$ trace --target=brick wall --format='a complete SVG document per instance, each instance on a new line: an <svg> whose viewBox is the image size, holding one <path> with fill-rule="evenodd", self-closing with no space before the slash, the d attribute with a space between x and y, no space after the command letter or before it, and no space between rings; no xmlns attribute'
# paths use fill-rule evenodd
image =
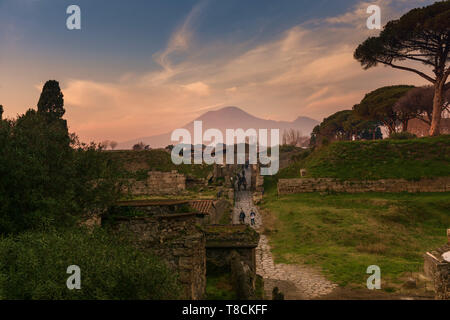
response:
<svg viewBox="0 0 450 320"><path fill-rule="evenodd" d="M342 181L330 178L306 179L280 179L278 182L278 195L288 194L314 192L324 192L329 191L350 193L371 192L450 192L450 177L440 177L442 178L424 179L417 181L410 181L402 179L366 180L359 181L355 180Z"/></svg>

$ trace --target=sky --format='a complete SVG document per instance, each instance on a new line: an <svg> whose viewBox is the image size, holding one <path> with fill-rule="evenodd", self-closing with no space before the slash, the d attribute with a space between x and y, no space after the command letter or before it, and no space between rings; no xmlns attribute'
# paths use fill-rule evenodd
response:
<svg viewBox="0 0 450 320"><path fill-rule="evenodd" d="M365 71L353 57L356 46L370 36L376 36L380 31L367 29L367 7L374 4L380 6L382 24L399 17L411 9L434 3L427 0L377 0L371 1L349 0L171 0L0 0L0 103L5 107L5 116L12 118L36 106L43 84L50 79L58 80L64 93L66 116L71 132L76 132L82 141L125 140L169 132L186 124L205 112L227 106L237 106L255 116L266 119L291 121L302 115L320 120L337 111L351 108L369 92L382 86L401 84L426 85L426 81L414 74L381 66ZM81 30L67 30L67 7L74 4L81 8Z"/></svg>

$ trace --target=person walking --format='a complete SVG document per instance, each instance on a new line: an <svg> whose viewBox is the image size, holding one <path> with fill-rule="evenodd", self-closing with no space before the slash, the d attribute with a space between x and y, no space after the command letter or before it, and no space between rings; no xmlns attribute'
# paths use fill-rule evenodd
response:
<svg viewBox="0 0 450 320"><path fill-rule="evenodd" d="M246 178L244 177L242 177L242 183L244 187L244 190L246 190L247 186Z"/></svg>
<svg viewBox="0 0 450 320"><path fill-rule="evenodd" d="M252 208L250 215L251 223L252 226L255 226L255 217L256 215L254 211L253 210Z"/></svg>
<svg viewBox="0 0 450 320"><path fill-rule="evenodd" d="M240 223L243 224L245 223L245 213L241 207L241 211L239 217Z"/></svg>

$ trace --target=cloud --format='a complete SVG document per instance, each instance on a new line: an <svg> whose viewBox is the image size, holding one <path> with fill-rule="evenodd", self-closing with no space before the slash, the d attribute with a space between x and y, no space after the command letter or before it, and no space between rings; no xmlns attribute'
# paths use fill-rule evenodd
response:
<svg viewBox="0 0 450 320"><path fill-rule="evenodd" d="M196 20L201 15L207 4L208 3L204 0L194 6L179 28L173 33L169 40L167 47L163 51L158 53L154 55L154 58L166 71L171 72L172 70L172 64L170 60L170 55L174 53L187 51L190 47L191 42L194 34L193 25Z"/></svg>
<svg viewBox="0 0 450 320"><path fill-rule="evenodd" d="M365 10L369 3L362 1L345 14L306 22L288 29L272 40L257 44L228 42L225 38L215 42L203 43L195 41L194 25L205 9L205 2L200 2L173 33L165 49L153 56L162 68L138 74L126 74L116 82L94 82L89 80L75 79L69 81L64 89L67 104L73 106L67 110L73 129L86 139L93 138L123 140L167 132L183 125L207 110L229 105L239 106L258 116L271 115L275 118L290 120L302 114L320 120L338 110L349 109L361 100L365 93L381 86L403 83L421 85L424 81L412 74L379 67L365 72L353 58L353 51L360 42L378 31L365 28L367 16ZM387 15L395 17L406 10L398 11L393 1L374 1L369 4L380 4Z"/></svg>
<svg viewBox="0 0 450 320"><path fill-rule="evenodd" d="M204 96L209 95L210 91L210 89L208 85L200 81L192 83L183 86L182 87L191 92L193 92L201 96Z"/></svg>

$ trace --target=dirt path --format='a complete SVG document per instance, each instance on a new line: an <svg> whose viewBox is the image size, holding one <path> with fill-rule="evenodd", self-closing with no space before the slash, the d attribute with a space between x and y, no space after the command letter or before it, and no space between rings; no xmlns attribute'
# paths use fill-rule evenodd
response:
<svg viewBox="0 0 450 320"><path fill-rule="evenodd" d="M330 294L337 286L328 280L317 271L307 266L289 264L275 264L270 248L267 237L261 233L258 247L256 249L256 272L264 278L264 289L266 298L270 299L272 295L272 290L276 285L284 294L286 299L296 300L297 299L313 299ZM254 228L259 232L262 230L262 219L257 206L254 206L251 191L236 191L235 196L236 198L233 216L233 224L239 224L239 214L242 208L246 214L245 223L250 224L250 213L252 209L256 215ZM250 190L251 172L248 168L246 171L246 177L248 188Z"/></svg>

